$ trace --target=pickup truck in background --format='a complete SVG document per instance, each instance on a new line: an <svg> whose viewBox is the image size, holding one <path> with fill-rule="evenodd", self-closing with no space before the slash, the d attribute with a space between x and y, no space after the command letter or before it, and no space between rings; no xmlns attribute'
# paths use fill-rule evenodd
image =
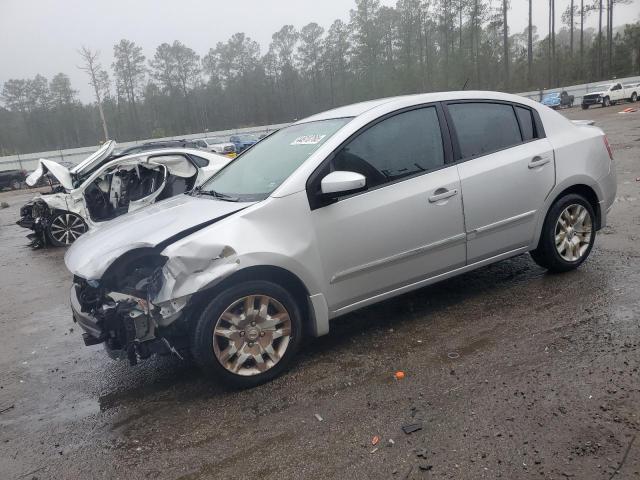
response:
<svg viewBox="0 0 640 480"><path fill-rule="evenodd" d="M582 97L582 109L586 109L593 105L599 104L604 108L622 101L627 100L631 102L637 101L639 89L637 84L623 85L619 83L612 83L597 86L595 92L590 92Z"/></svg>

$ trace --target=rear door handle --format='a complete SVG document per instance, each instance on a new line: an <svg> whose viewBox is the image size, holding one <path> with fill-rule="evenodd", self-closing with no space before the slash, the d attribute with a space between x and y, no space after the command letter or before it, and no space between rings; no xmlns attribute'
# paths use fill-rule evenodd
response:
<svg viewBox="0 0 640 480"><path fill-rule="evenodd" d="M540 167L550 162L550 158L546 157L535 156L529 163L528 166L529 169Z"/></svg>
<svg viewBox="0 0 640 480"><path fill-rule="evenodd" d="M442 200L449 198L458 194L458 190L456 189L448 190L444 188L440 188L435 191L433 195L429 196L428 200L431 203L435 203Z"/></svg>

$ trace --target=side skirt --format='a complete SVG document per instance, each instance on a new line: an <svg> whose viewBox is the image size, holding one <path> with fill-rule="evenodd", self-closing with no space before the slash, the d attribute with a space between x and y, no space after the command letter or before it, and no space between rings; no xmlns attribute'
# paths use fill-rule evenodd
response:
<svg viewBox="0 0 640 480"><path fill-rule="evenodd" d="M331 312L330 318L335 318L350 312L377 302L403 294L466 272L527 252L530 248L526 246L503 253L447 272L431 277L364 299Z"/></svg>

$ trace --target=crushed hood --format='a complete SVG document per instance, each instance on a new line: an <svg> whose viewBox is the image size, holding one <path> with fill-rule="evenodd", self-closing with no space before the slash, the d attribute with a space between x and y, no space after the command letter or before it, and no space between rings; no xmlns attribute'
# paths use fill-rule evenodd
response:
<svg viewBox="0 0 640 480"><path fill-rule="evenodd" d="M48 173L54 176L63 187L68 190L73 190L73 184L71 174L67 168L52 160L40 159L38 166L32 173L28 175L25 181L29 186L34 186L42 176Z"/></svg>
<svg viewBox="0 0 640 480"><path fill-rule="evenodd" d="M152 248L185 234L191 233L252 204L216 200L209 197L195 197L188 195L180 195L117 218L83 235L70 247L65 256L65 263L71 273L86 279L100 279L108 267L119 257L126 252L138 248Z"/></svg>

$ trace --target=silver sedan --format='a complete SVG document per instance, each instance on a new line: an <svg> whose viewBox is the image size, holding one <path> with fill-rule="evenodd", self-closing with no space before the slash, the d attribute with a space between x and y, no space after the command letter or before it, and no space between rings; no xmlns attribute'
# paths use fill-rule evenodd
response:
<svg viewBox="0 0 640 480"><path fill-rule="evenodd" d="M614 201L617 186L611 152L605 135L598 127L573 123L545 106L521 97L502 93L466 91L414 95L365 102L335 109L301 120L269 136L222 169L196 191L170 199L125 216L81 237L66 255L66 265L74 275L71 297L74 318L83 327L85 344L104 343L109 354L134 363L155 353L181 356L189 351L206 371L227 382L247 388L270 380L289 367L304 335L320 336L329 332L330 320L365 306L528 251L539 265L557 273L577 268L587 257Z"/></svg>

